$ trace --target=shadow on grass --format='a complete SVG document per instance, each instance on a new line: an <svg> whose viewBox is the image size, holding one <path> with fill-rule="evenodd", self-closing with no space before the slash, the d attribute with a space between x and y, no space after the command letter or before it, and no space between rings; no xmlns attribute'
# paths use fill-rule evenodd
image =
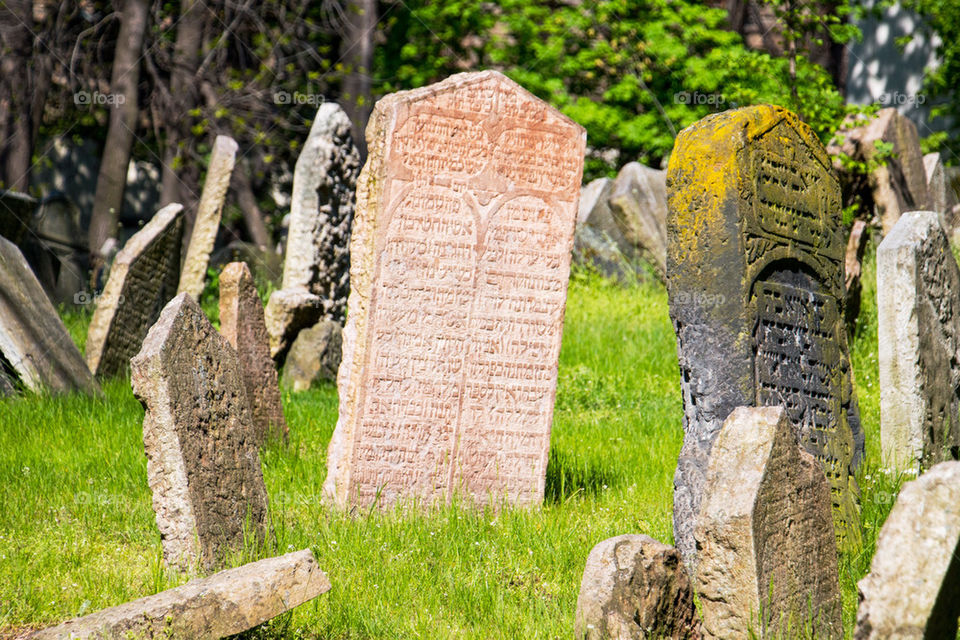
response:
<svg viewBox="0 0 960 640"><path fill-rule="evenodd" d="M579 493L594 495L599 495L605 487L611 487L619 484L621 478L619 473L591 461L567 454L551 447L546 474L545 502L561 503Z"/></svg>

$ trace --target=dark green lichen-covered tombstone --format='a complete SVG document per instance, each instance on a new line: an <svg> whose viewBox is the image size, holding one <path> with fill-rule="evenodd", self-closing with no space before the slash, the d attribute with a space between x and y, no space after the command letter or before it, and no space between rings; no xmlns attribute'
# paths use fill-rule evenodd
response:
<svg viewBox="0 0 960 640"><path fill-rule="evenodd" d="M800 444L820 461L830 484L835 528L839 547L859 538L858 490L853 474L863 452L863 438L852 380L843 322L844 262L840 188L824 149L807 125L786 109L763 105L712 115L688 127L678 136L668 171L669 204L667 274L670 312L677 338L684 407L684 441L675 475L674 526L676 544L689 568L697 565L693 532L712 444L725 419L736 406L784 406Z"/></svg>

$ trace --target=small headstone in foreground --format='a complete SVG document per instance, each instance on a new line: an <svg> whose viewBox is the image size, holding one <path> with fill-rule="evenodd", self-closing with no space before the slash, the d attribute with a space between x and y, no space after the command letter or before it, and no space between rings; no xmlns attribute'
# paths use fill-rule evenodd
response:
<svg viewBox="0 0 960 640"><path fill-rule="evenodd" d="M103 292L97 299L97 305L88 330L86 342L86 362L97 377L110 377L124 372L128 369L130 360L139 350L150 327L156 322L162 309L176 293L180 266L179 262L182 227L182 205L174 203L160 209L146 225L130 238L116 256L111 266L109 278Z"/></svg>
<svg viewBox="0 0 960 640"><path fill-rule="evenodd" d="M574 637L578 640L654 640L662 638L697 640L702 637L689 576L676 549L645 535L621 535L601 542L592 549L588 557L582 579L577 605Z"/></svg>
<svg viewBox="0 0 960 640"><path fill-rule="evenodd" d="M877 249L877 292L881 426L881 447L884 465L900 470L918 470L946 460L956 459L960 452L960 272L935 211L916 211L904 214Z"/></svg>
<svg viewBox="0 0 960 640"><path fill-rule="evenodd" d="M170 565L189 570L200 562L207 570L221 565L229 552L243 548L245 534L263 541L266 535L268 502L248 400L236 352L214 328L191 296L182 292L169 303L147 335L140 353L131 360L131 379L134 393L144 406L143 433L149 482L165 560Z"/></svg>
<svg viewBox="0 0 960 640"><path fill-rule="evenodd" d="M69 640L85 638L187 638L199 640L213 640L237 634L261 624L330 590L331 586L326 574L319 568L311 550L306 549L222 571L206 578L194 579L181 586L44 629L29 636L32 640Z"/></svg>
<svg viewBox="0 0 960 640"><path fill-rule="evenodd" d="M234 167L238 145L230 136L218 135L215 140L189 243L183 263L179 284L178 293L187 293L197 300L203 290L210 258L220 226L224 201Z"/></svg>
<svg viewBox="0 0 960 640"><path fill-rule="evenodd" d="M706 637L747 638L752 632L763 638L796 637L799 630L811 629L815 638L843 638L837 552L831 517L830 489L820 463L798 446L785 410L780 407L740 407L730 414L714 443L695 534L698 550L698 562L694 581L702 609L704 630Z"/></svg>
<svg viewBox="0 0 960 640"><path fill-rule="evenodd" d="M278 383L278 374L270 353L269 339L264 319L264 310L248 266L243 262L232 262L224 267L219 278L219 312L221 333L236 351L251 410L254 432L259 444L269 438L287 438L288 429L283 410Z"/></svg>
<svg viewBox="0 0 960 640"><path fill-rule="evenodd" d="M869 574L858 583L860 599L854 636L855 640L884 640L890 638L937 640L956 637L960 615L960 518L960 462L951 461L938 464L918 478L904 485L878 536Z"/></svg>
<svg viewBox="0 0 960 640"><path fill-rule="evenodd" d="M99 387L66 329L62 321L18 247L5 238L0 237L0 396L24 389L36 392L47 391L57 393L75 391L99 393Z"/></svg>

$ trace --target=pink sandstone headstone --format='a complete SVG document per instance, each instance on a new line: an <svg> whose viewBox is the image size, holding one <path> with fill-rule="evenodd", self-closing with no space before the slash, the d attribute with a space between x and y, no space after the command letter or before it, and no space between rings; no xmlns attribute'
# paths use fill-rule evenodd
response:
<svg viewBox="0 0 960 640"><path fill-rule="evenodd" d="M585 146L585 130L501 74L487 71L456 75L432 86L387 96L377 103L367 130L369 157L358 181L357 206L351 241L351 288L339 375L340 417L329 450L326 494L337 506L378 504L382 509L400 500L442 501L459 492L481 503L504 500L517 505L539 504L543 496L569 268Z"/></svg>
<svg viewBox="0 0 960 640"><path fill-rule="evenodd" d="M241 372L252 412L253 427L258 442L262 443L269 437L287 437L288 430L283 411L279 389L277 371L270 355L269 339L264 319L264 310L248 266L243 262L232 262L225 266L219 277L220 293L219 306L221 333L237 352Z"/></svg>
<svg viewBox="0 0 960 640"><path fill-rule="evenodd" d="M143 436L147 461L147 473L166 563L189 571L201 563L207 570L222 565L230 552L242 549L246 535L264 539L268 530L267 515L268 503L250 411L236 352L213 327L191 295L182 292L167 304L145 338L140 352L131 361L131 380L134 393L144 406Z"/></svg>

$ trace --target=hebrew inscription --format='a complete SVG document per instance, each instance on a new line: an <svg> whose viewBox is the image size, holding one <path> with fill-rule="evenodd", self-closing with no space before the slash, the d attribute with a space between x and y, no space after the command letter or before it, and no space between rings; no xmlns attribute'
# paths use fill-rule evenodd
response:
<svg viewBox="0 0 960 640"><path fill-rule="evenodd" d="M340 375L341 414L331 445L327 492L337 503L387 506L400 499L445 500L459 492L479 502L506 500L517 505L542 501L568 275L585 140L582 129L496 72L457 75L435 86L389 96L378 104L367 133L372 155L360 177L357 216L352 243L351 292Z"/></svg>

